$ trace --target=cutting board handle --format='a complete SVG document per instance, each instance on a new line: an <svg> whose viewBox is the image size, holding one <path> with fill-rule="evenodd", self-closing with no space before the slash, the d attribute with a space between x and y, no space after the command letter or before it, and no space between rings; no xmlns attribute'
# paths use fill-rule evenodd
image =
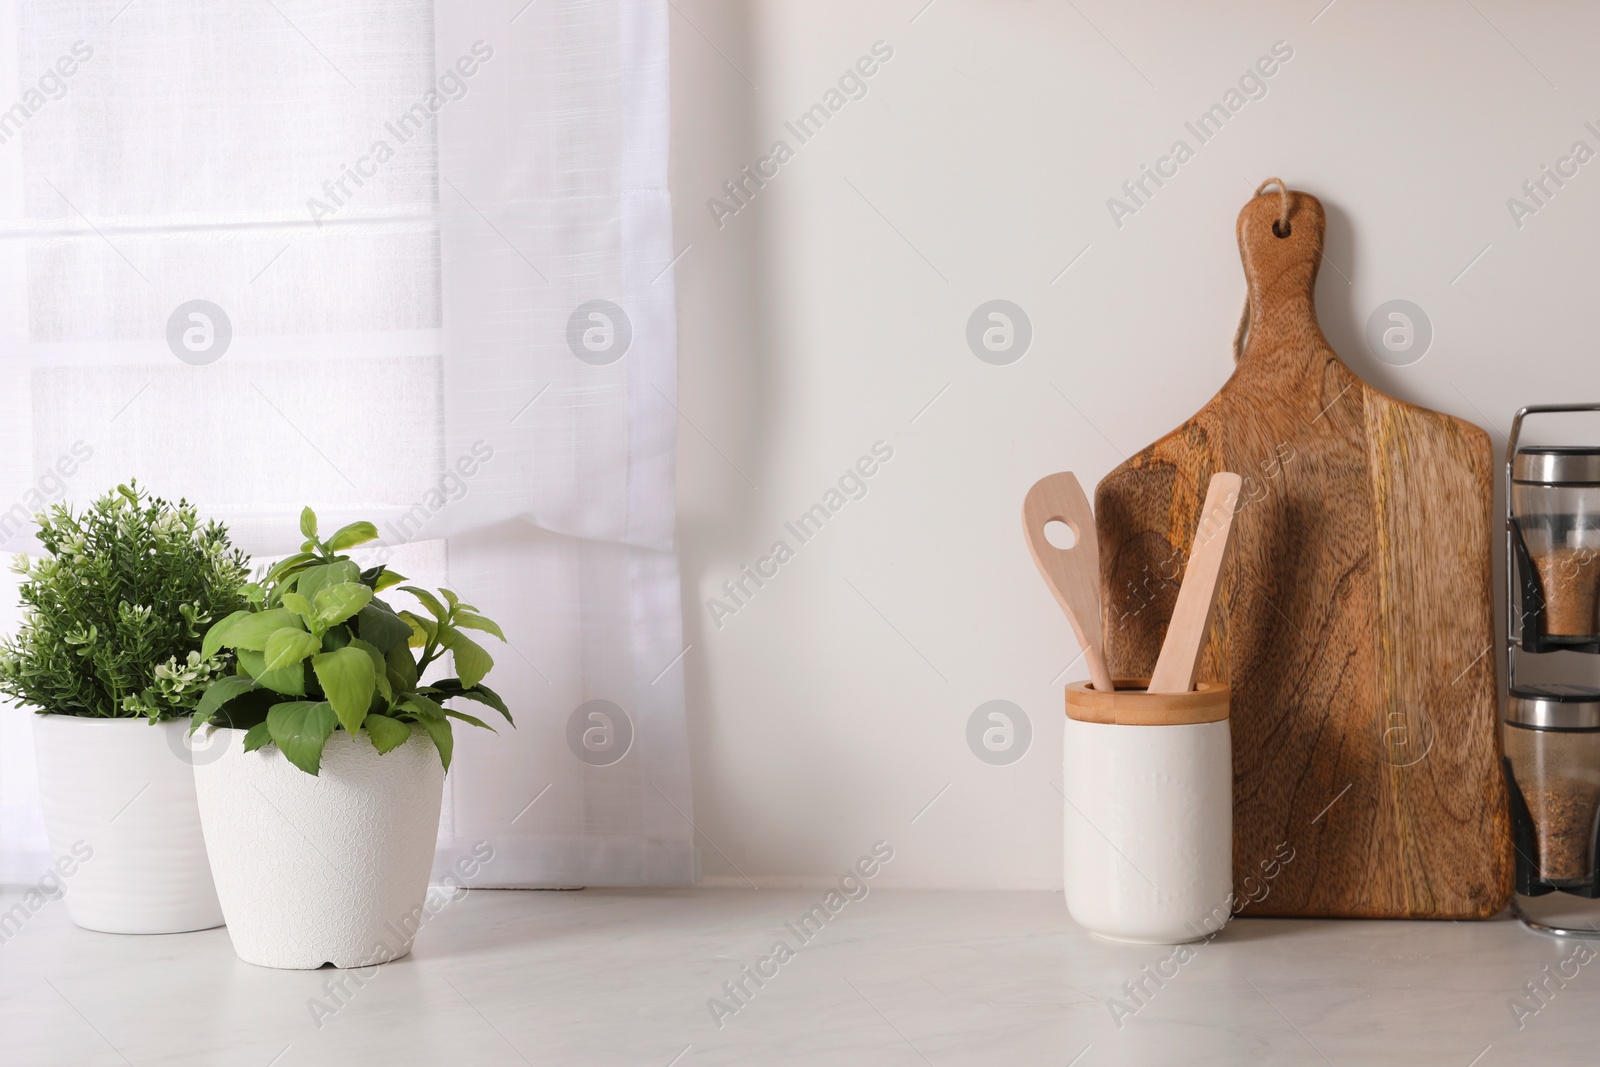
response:
<svg viewBox="0 0 1600 1067"><path fill-rule="evenodd" d="M1240 361L1268 359L1278 361L1299 356L1306 358L1328 347L1316 320L1313 291L1324 248L1325 214L1319 199L1305 192L1289 191L1289 233L1281 236L1282 194L1276 190L1256 196L1241 209L1237 224L1238 242L1249 291L1249 332Z"/></svg>

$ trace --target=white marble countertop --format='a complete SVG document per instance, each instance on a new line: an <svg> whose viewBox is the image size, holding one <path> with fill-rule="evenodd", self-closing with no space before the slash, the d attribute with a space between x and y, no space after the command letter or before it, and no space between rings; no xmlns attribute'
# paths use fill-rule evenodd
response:
<svg viewBox="0 0 1600 1067"><path fill-rule="evenodd" d="M1600 964L1575 961L1578 942L1541 938L1506 918L1484 923L1239 920L1183 963L1168 962L1172 949L1107 944L1084 933L1069 920L1060 893L876 890L840 911L758 988L738 1007L722 988L769 954L777 940L801 944L789 929L825 890L475 892L447 906L420 936L413 956L381 968L359 989L346 971L271 971L237 961L224 930L169 936L115 936L76 929L59 903L47 904L0 946L0 1062L7 1067L133 1065L241 1067L378 1064L618 1064L693 1067L703 1064L1075 1064L1337 1064L1472 1065L1600 1063ZM1542 1006L1524 988L1564 964L1574 978L1547 981ZM714 1023L708 1002L713 996L740 1010ZM1143 979L1147 993L1134 1002L1123 985ZM343 976L350 993L336 998L326 990ZM1157 986L1144 969L1177 973Z"/></svg>

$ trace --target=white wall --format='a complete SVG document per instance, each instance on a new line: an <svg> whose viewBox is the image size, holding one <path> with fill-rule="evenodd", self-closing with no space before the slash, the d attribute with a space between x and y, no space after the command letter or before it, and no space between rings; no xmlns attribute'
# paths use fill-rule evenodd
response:
<svg viewBox="0 0 1600 1067"><path fill-rule="evenodd" d="M1321 197L1328 211L1327 262L1317 292L1323 328L1337 351L1369 382L1504 433L1519 404L1600 396L1593 354L1600 161L1587 164L1536 214L1515 225L1506 200L1581 139L1600 151L1600 76L1589 54L1600 12L1577 4L1305 2L1216 4L937 0L774 2L673 1L674 183L681 344L680 504L696 815L708 882L778 884L828 877L881 837L898 850L885 875L904 885L1059 887L1061 682L1078 648L1022 545L1018 510L1027 487L1044 473L1071 468L1091 487L1117 462L1184 420L1223 383L1243 290L1233 220L1258 181L1274 174ZM1362 341L1368 315L1396 297L1421 305L1435 330L1431 350L1410 367L1380 364ZM1029 752L1012 766L988 766L968 751L964 726L978 704L999 697L1023 706L1035 731ZM1020 304L1034 325L1031 350L1009 367L980 363L963 337L970 312L993 297ZM810 544L799 546L784 528L880 438L895 455ZM809 144L784 129L880 38L895 54ZM1204 146L1184 129L1281 40L1294 57ZM796 151L775 178L719 229L705 201L781 138ZM782 537L797 554L719 630L705 601ZM1105 202L1181 137L1196 155L1119 229Z"/></svg>

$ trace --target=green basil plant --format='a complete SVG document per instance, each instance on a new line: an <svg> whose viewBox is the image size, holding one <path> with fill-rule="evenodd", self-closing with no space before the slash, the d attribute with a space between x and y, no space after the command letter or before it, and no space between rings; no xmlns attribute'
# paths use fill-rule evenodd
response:
<svg viewBox="0 0 1600 1067"><path fill-rule="evenodd" d="M461 698L489 706L512 722L503 698L481 683L494 664L490 654L464 631L476 630L505 641L499 626L445 588L442 600L380 564L364 571L340 551L378 538L371 522L356 522L339 529L324 542L317 537L317 518L309 507L302 512L300 528L306 539L301 551L278 562L257 582L244 587L249 606L220 620L204 635L202 659L228 648L237 656L236 673L214 680L197 705L191 730L208 724L245 729L244 750L253 751L273 743L300 770L317 776L325 744L334 731L365 732L380 754L391 752L417 733L427 734L448 771L453 748L452 718L492 730L475 716L444 705ZM376 594L394 586L416 598L427 614L393 608ZM424 671L447 651L452 654L459 677L422 682Z"/></svg>

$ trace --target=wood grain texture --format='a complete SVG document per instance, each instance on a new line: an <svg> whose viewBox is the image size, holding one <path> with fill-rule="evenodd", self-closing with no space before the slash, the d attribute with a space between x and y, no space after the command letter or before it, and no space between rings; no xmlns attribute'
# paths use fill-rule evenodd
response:
<svg viewBox="0 0 1600 1067"><path fill-rule="evenodd" d="M1317 326L1312 296L1326 225L1321 204L1307 193L1293 193L1289 236L1273 235L1281 204L1276 194L1251 200L1237 221L1254 325L1237 368L1215 397L1187 423L1115 469L1099 486L1096 499L1108 664L1115 677L1148 675L1156 660L1206 485L1215 471L1237 471L1246 478L1235 521L1234 547L1198 676L1231 685L1235 783L1235 882L1240 885L1285 842L1295 853L1246 915L1481 918L1496 914L1512 895L1511 845L1498 731L1490 560L1492 450L1486 433L1465 421L1396 400L1367 385L1336 357Z"/></svg>
<svg viewBox="0 0 1600 1067"><path fill-rule="evenodd" d="M1094 516L1087 498L1075 474L1063 471L1038 480L1026 494L1022 514L1025 538L1034 562L1066 615L1077 638L1095 689L1110 691L1114 687L1103 657L1102 615L1098 582L1100 569ZM1076 543L1063 550L1051 544L1044 533L1046 525L1059 520L1072 530Z"/></svg>

